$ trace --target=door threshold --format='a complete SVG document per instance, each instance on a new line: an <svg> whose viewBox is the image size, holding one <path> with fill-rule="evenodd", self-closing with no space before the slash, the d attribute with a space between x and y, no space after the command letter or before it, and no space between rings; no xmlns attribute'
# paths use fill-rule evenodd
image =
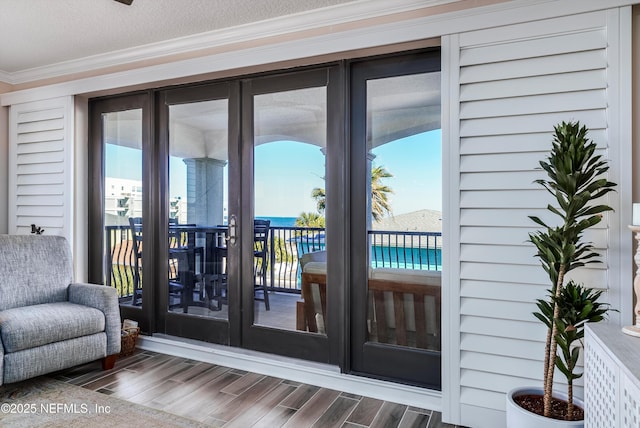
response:
<svg viewBox="0 0 640 428"><path fill-rule="evenodd" d="M140 349L192 359L198 361L285 379L368 397L442 412L442 392L433 390L341 373L338 366L291 358L249 350L160 334L152 336L139 336L137 345Z"/></svg>

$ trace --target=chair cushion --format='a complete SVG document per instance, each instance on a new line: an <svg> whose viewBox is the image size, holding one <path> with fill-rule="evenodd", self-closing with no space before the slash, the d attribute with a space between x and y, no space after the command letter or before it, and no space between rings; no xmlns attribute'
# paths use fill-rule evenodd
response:
<svg viewBox="0 0 640 428"><path fill-rule="evenodd" d="M327 263L325 262L307 262L303 268L303 272L307 273L320 274L326 274L327 270Z"/></svg>
<svg viewBox="0 0 640 428"><path fill-rule="evenodd" d="M370 270L370 278L375 279L386 280L407 283L440 286L441 284L441 271L419 270L391 268L374 268Z"/></svg>
<svg viewBox="0 0 640 428"><path fill-rule="evenodd" d="M0 312L0 335L5 352L9 353L57 342L101 332L105 330L105 318L103 312L94 308L67 302L58 302L7 309Z"/></svg>

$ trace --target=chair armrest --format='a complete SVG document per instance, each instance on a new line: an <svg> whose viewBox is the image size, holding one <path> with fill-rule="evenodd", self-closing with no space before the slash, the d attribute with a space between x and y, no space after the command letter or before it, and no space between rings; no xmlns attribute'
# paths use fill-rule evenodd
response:
<svg viewBox="0 0 640 428"><path fill-rule="evenodd" d="M1 387L4 383L4 379L3 377L4 369L3 365L4 361L4 348L0 340L0 385Z"/></svg>
<svg viewBox="0 0 640 428"><path fill-rule="evenodd" d="M121 322L118 298L116 289L108 286L84 283L72 283L69 287L69 302L79 304L95 308L101 310L105 316L105 331L107 335L107 355L119 354L121 346Z"/></svg>

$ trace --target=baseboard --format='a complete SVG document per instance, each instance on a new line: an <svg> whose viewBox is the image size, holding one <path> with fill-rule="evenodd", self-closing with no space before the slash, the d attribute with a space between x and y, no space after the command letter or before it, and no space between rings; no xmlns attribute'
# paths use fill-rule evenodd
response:
<svg viewBox="0 0 640 428"><path fill-rule="evenodd" d="M369 397L442 412L442 393L437 391L341 373L337 366L312 362L241 349L212 344L162 335L164 336L140 336L138 340L138 348L165 354L172 355L223 366L281 378Z"/></svg>

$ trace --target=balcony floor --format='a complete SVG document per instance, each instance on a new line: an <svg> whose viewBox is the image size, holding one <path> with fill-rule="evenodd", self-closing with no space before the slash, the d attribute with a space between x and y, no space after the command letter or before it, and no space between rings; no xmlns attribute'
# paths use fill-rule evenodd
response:
<svg viewBox="0 0 640 428"><path fill-rule="evenodd" d="M269 292L270 311L266 310L264 301L260 300L256 300L254 306L254 315L255 319L254 323L269 327L292 330L296 330L296 301L300 300L300 294L281 292ZM219 311L213 311L205 307L197 306L189 306L187 314L228 320L228 307L225 303ZM183 308L179 307L174 307L171 312L178 313L183 313ZM261 298L262 292L258 291L257 297Z"/></svg>
<svg viewBox="0 0 640 428"><path fill-rule="evenodd" d="M146 406L155 408L207 424L213 427L313 427L323 428L328 427L360 428L365 427L414 427L441 428L454 426L441 422L441 413L370 398L211 364L147 351L138 350L131 357L119 358L113 371L102 371L99 363L90 363L58 373L55 378L92 390Z"/></svg>

